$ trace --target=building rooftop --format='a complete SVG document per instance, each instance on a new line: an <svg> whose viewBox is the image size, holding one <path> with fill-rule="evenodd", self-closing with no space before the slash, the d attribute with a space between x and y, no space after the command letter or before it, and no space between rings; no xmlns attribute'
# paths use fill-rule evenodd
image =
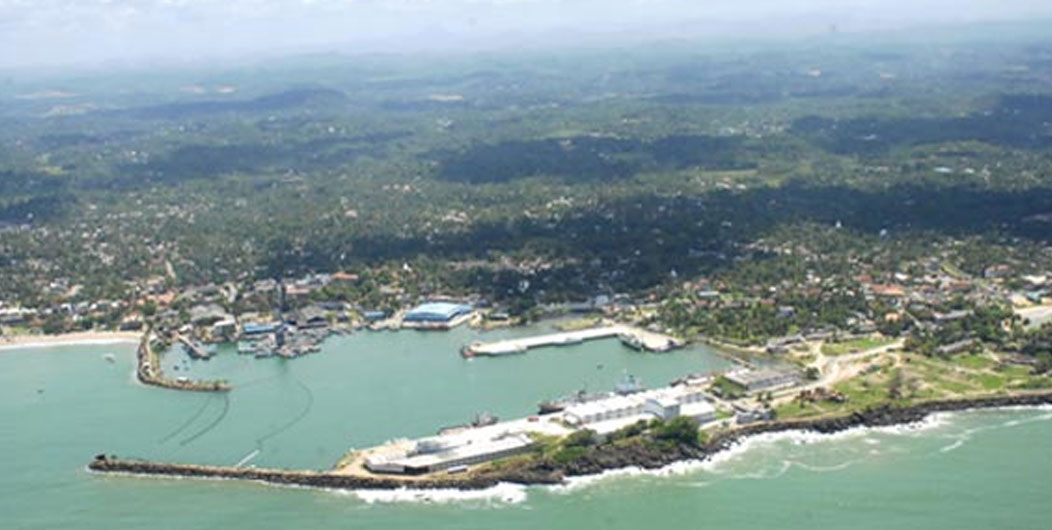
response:
<svg viewBox="0 0 1052 530"><path fill-rule="evenodd" d="M630 409L634 407L642 407L648 400L652 400L663 406L673 406L677 404L685 404L695 399L699 399L703 391L700 387L685 385L675 387L650 390L627 395L615 395L611 397L574 405L566 408L564 414L581 418L613 411ZM699 400L703 407L712 407L708 403Z"/></svg>
<svg viewBox="0 0 1052 530"><path fill-rule="evenodd" d="M485 456L527 447L533 443L531 438L527 434L521 433L515 433L490 439L468 438L450 438L441 440L446 447L437 451L411 455L399 454L373 455L369 460L372 465L391 463L404 466L408 468L432 468L446 462L459 461L466 459Z"/></svg>
<svg viewBox="0 0 1052 530"><path fill-rule="evenodd" d="M470 305L445 302L433 302L420 305L412 309L405 315L404 319L409 321L416 320L448 320L458 315L466 313L473 309Z"/></svg>

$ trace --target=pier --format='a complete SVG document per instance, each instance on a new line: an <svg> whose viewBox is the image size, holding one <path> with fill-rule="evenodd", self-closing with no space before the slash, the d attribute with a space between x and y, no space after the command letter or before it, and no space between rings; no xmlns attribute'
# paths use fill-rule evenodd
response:
<svg viewBox="0 0 1052 530"><path fill-rule="evenodd" d="M176 332L174 336L178 341L182 343L191 357L201 360L207 360L211 358L212 354L206 350L199 344L184 336Z"/></svg>
<svg viewBox="0 0 1052 530"><path fill-rule="evenodd" d="M195 381L180 379L173 380L166 377L162 370L159 356L153 350L150 344L151 333L149 329L143 336L137 351L137 362L136 375L139 381L144 384L169 389L189 391L222 392L231 390L231 386L226 381Z"/></svg>
<svg viewBox="0 0 1052 530"><path fill-rule="evenodd" d="M666 352L683 346L683 341L666 335L624 325L613 325L574 331L554 333L538 336L506 340L487 343L475 342L461 349L464 357L487 356L500 356L525 352L532 348L578 344L585 341L615 337L619 338L625 345L641 351L658 352Z"/></svg>

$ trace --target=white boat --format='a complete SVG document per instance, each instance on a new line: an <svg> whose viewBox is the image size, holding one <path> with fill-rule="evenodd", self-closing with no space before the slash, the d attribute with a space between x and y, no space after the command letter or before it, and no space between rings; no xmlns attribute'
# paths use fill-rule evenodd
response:
<svg viewBox="0 0 1052 530"><path fill-rule="evenodd" d="M615 384L615 392L620 395L627 395L644 391L645 389L640 380L631 374L626 373L623 380Z"/></svg>
<svg viewBox="0 0 1052 530"><path fill-rule="evenodd" d="M642 352L645 348L643 341L637 336L633 334L627 333L621 333L617 336L623 344L631 348Z"/></svg>

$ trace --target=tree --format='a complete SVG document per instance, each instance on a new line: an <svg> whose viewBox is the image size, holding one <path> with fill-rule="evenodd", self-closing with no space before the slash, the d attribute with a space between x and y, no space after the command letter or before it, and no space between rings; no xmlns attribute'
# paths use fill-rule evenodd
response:
<svg viewBox="0 0 1052 530"><path fill-rule="evenodd" d="M594 445L598 443L597 433L593 430L589 429L582 429L572 433L565 439L564 444L567 447L585 447Z"/></svg>
<svg viewBox="0 0 1052 530"><path fill-rule="evenodd" d="M1046 373L1050 370L1052 370L1052 353L1045 351L1037 354L1036 358L1036 362L1034 366L1034 372L1037 374L1042 374Z"/></svg>
<svg viewBox="0 0 1052 530"><path fill-rule="evenodd" d="M679 416L666 422L655 422L653 429L653 435L656 440L670 441L690 446L697 446L699 442L699 423L694 419L687 416Z"/></svg>

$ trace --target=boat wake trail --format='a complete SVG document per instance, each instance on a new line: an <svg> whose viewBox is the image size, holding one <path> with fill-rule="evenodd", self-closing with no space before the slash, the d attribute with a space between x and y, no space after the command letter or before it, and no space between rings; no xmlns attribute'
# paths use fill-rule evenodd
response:
<svg viewBox="0 0 1052 530"><path fill-rule="evenodd" d="M278 378L278 376L268 376L248 381L244 383L239 383L236 387L241 390L248 388L274 380Z"/></svg>
<svg viewBox="0 0 1052 530"><path fill-rule="evenodd" d="M309 414L314 404L314 398L313 393L308 386L296 378L295 382L303 391L306 397L306 402L302 410L294 417L289 421L264 435L256 440L256 446L258 450L262 450L263 444L265 441L293 427Z"/></svg>
<svg viewBox="0 0 1052 530"><path fill-rule="evenodd" d="M228 394L224 393L223 396L224 399L223 408L220 414L210 423L202 429L189 437L184 439L179 442L180 446L184 446L192 442L202 436L206 434L217 426L224 419L228 412L230 404Z"/></svg>
<svg viewBox="0 0 1052 530"><path fill-rule="evenodd" d="M215 396L213 393L205 400L195 413L191 415L188 419L174 430L163 437L158 441L159 445L165 443L176 436L181 433L197 420L204 412L205 410L210 404Z"/></svg>

